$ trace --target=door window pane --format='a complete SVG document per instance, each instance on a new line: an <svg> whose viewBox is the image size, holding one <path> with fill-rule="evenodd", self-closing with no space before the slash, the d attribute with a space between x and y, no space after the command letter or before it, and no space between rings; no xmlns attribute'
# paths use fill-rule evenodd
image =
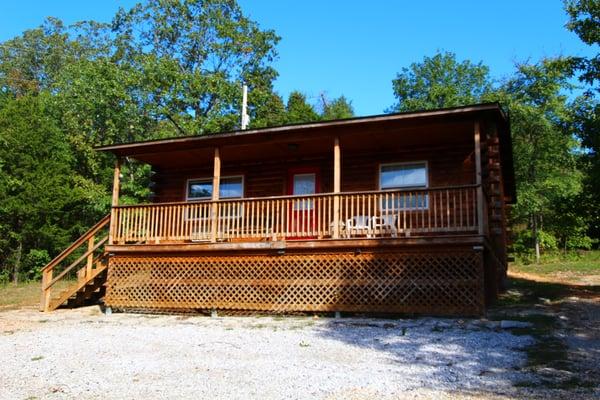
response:
<svg viewBox="0 0 600 400"><path fill-rule="evenodd" d="M294 174L293 191L293 195L299 195L314 194L316 187L315 182L316 178L315 174Z"/></svg>
<svg viewBox="0 0 600 400"><path fill-rule="evenodd" d="M293 178L293 195L308 195L316 193L316 174L296 174ZM304 200L297 200L294 204L294 209L300 211L313 209L313 199L306 199Z"/></svg>

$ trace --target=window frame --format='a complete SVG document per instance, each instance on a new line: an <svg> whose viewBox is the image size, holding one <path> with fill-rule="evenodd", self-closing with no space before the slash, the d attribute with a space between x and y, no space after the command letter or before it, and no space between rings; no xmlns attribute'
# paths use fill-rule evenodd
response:
<svg viewBox="0 0 600 400"><path fill-rule="evenodd" d="M378 167L378 185L379 191L385 192L388 191L392 191L416 189L416 190L427 189L429 188L429 164L427 160L416 160L410 161L384 163L380 163ZM418 165L419 163L425 167L425 182L424 186L407 185L390 188L382 188L382 168L388 166L400 166ZM412 211L429 210L429 194L425 193L423 205L407 206L397 206L393 205L391 207L380 205L381 208L390 211L404 211L402 210Z"/></svg>
<svg viewBox="0 0 600 400"><path fill-rule="evenodd" d="M189 187L190 183L195 182L208 182L212 185L213 177L203 177L201 178L190 178L186 180L185 189L185 196L186 202L208 201L212 201L212 196L205 198L189 198ZM241 184L241 197L223 197L219 196L219 200L228 200L243 199L245 196L245 175L229 175L227 176L221 176L220 179L225 179L240 178Z"/></svg>
<svg viewBox="0 0 600 400"><path fill-rule="evenodd" d="M429 166L427 160L414 160L416 161L402 162L380 163L378 170L378 186L379 190L384 191L388 190L409 189L416 189L429 188ZM382 168L389 166L403 166L414 165L416 164L423 164L425 167L425 186L420 186L408 185L391 188L382 188Z"/></svg>

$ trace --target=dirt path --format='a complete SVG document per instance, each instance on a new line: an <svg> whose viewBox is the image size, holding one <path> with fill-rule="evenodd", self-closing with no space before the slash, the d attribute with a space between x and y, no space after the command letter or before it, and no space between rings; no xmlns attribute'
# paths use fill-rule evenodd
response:
<svg viewBox="0 0 600 400"><path fill-rule="evenodd" d="M574 279L557 276L541 276L524 273L510 273L510 287L497 306L489 312L497 318L506 318L527 321L533 324L532 328L522 330L522 334L529 334L537 340L528 350L527 370L535 375L536 379L521 384L532 389L533 393L542 398L586 399L591 398L600 398L600 313L600 288L593 279ZM579 284L583 281L588 284Z"/></svg>

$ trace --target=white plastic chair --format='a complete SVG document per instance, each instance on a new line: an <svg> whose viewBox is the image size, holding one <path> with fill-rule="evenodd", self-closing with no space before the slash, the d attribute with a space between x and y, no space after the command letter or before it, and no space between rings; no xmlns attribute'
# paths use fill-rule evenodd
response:
<svg viewBox="0 0 600 400"><path fill-rule="evenodd" d="M366 235L366 237L370 238L373 232L372 227L372 218L368 216L364 215L358 215L346 220L346 234L348 238L349 238L355 235Z"/></svg>
<svg viewBox="0 0 600 400"><path fill-rule="evenodd" d="M379 216L374 216L372 219L372 227L375 234L383 235L384 234L390 234L392 238L397 238L398 234L396 226L396 215L392 214L383 214Z"/></svg>

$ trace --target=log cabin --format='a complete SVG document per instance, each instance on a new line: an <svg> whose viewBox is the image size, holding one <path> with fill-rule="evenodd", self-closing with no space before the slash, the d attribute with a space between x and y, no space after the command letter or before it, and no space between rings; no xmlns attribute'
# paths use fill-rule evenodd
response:
<svg viewBox="0 0 600 400"><path fill-rule="evenodd" d="M497 102L451 108L309 123L105 146L96 149L116 156L111 213L43 269L41 310L45 311L102 297L106 306L114 309L167 311L240 310L276 312L344 312L449 315L481 315L500 290L507 271L507 208L516 200L509 120ZM146 204L119 205L120 167L124 161L133 159L152 166L152 197ZM77 248L82 249L74 261L71 254Z"/></svg>

